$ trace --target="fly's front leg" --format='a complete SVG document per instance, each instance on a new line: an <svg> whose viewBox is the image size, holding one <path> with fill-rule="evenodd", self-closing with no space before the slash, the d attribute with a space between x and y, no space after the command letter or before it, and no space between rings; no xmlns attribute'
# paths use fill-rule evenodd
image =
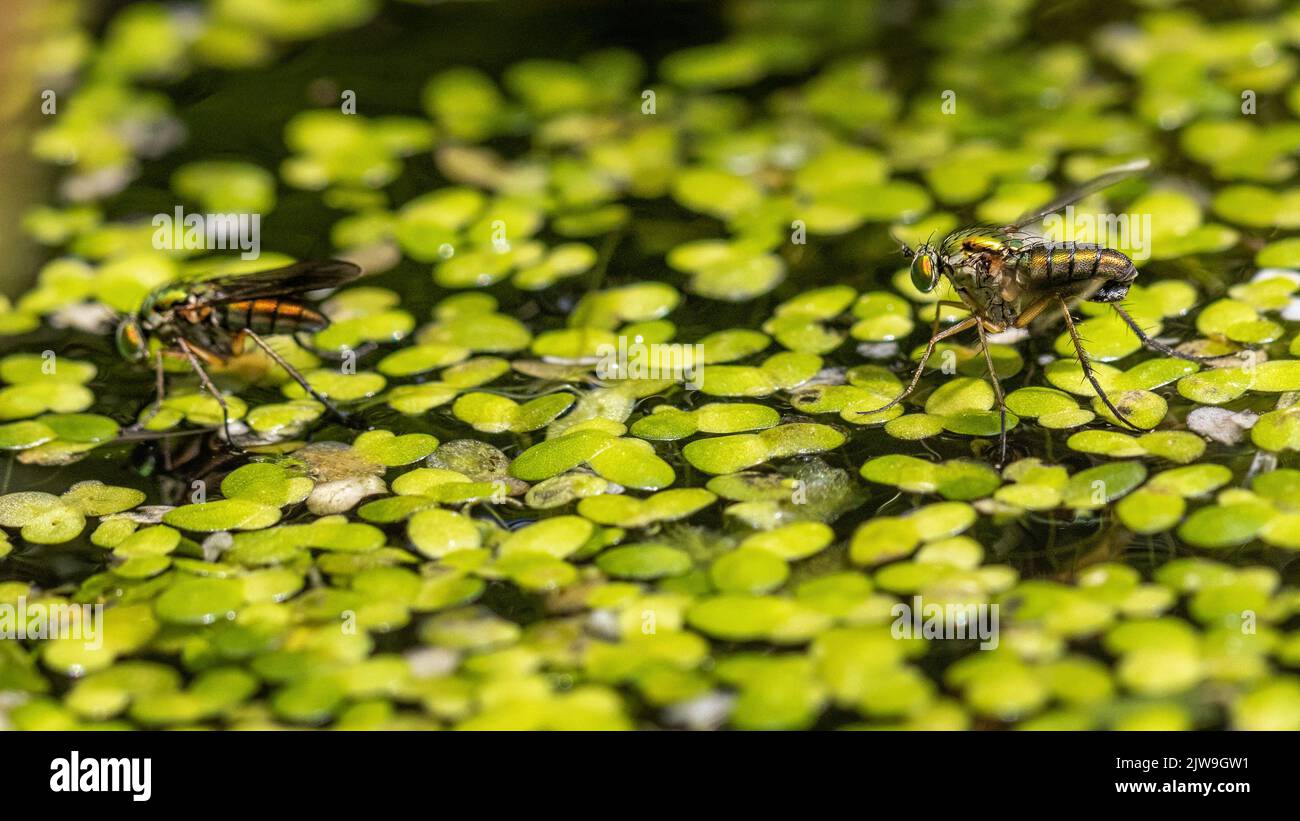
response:
<svg viewBox="0 0 1300 821"><path fill-rule="evenodd" d="M946 300L942 299L935 302L935 314L932 323L931 337L934 338L939 334L939 327L941 320L941 313L940 309L943 307L955 307L966 311L970 314L970 308L964 303L954 300Z"/></svg>
<svg viewBox="0 0 1300 821"><path fill-rule="evenodd" d="M941 320L941 308L946 307L953 307L961 309L968 312L968 315L972 313L970 307L961 301L940 299L934 303L935 307L935 314L932 323L932 327L931 338L935 337L939 332L939 327Z"/></svg>
<svg viewBox="0 0 1300 821"><path fill-rule="evenodd" d="M160 409L165 397L165 380L164 361L162 349L160 347L156 352L155 360L156 378L156 406Z"/></svg>
<svg viewBox="0 0 1300 821"><path fill-rule="evenodd" d="M229 427L229 414L227 402L224 397L209 377L191 346L182 338L178 338L177 344L186 356L199 377L202 384L217 401L222 411L222 426L227 440L233 447L234 443Z"/></svg>
<svg viewBox="0 0 1300 821"><path fill-rule="evenodd" d="M141 421L141 425L151 420L161 411L165 396L165 388L166 390L163 351L160 347L155 353L154 363L155 369L155 400L146 410L146 414Z"/></svg>
<svg viewBox="0 0 1300 821"><path fill-rule="evenodd" d="M166 388L163 351L160 346L155 353L156 396L149 419L153 418L161 411L165 397ZM162 451L165 470L171 471L173 466L170 448L164 447Z"/></svg>
<svg viewBox="0 0 1300 821"><path fill-rule="evenodd" d="M903 401L915 390L924 371L926 365L938 342L946 338L966 330L976 325L978 320L974 317L970 317L932 336L908 387L897 397L887 404L874 410L868 411L859 411L858 414L869 414L883 412L897 405Z"/></svg>
<svg viewBox="0 0 1300 821"><path fill-rule="evenodd" d="M936 305L935 317L932 326L932 337L938 330L938 326L941 319L941 314L939 309L943 307L952 307L960 309L970 314L972 313L971 308L966 304L958 300L953 300L941 299L932 304Z"/></svg>

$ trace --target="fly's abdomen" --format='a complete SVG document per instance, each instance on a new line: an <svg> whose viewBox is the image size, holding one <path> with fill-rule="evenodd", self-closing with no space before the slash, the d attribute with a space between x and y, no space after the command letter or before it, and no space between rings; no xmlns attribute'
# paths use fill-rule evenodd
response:
<svg viewBox="0 0 1300 821"><path fill-rule="evenodd" d="M274 299L257 299L227 303L224 307L224 326L231 331L250 330L259 335L290 334L319 331L329 324L327 318L318 312L296 302Z"/></svg>
<svg viewBox="0 0 1300 821"><path fill-rule="evenodd" d="M1046 243L1025 249L1020 254L1019 267L1022 277L1032 284L1041 287L1048 287L1095 280L1119 283L1131 282L1138 274L1130 259L1121 252L1095 244L1075 243Z"/></svg>

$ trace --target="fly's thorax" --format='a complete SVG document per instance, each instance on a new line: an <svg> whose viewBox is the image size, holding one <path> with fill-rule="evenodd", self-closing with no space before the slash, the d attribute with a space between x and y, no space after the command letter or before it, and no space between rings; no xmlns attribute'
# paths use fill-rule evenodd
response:
<svg viewBox="0 0 1300 821"><path fill-rule="evenodd" d="M981 251L963 250L944 259L944 271L954 288L973 313L996 325L1009 326L1015 322L1023 306L1025 291L1008 262L1011 257L1007 251Z"/></svg>
<svg viewBox="0 0 1300 821"><path fill-rule="evenodd" d="M980 254L988 253L997 254L1005 253L1009 248L1004 237L991 233L985 234L974 234L961 237L959 245L953 249L953 253Z"/></svg>
<svg viewBox="0 0 1300 821"><path fill-rule="evenodd" d="M943 255L950 257L962 254L1004 254L1016 250L1023 244L1019 235L1010 233L1005 229L989 225L973 225L953 232L945 237L938 247Z"/></svg>
<svg viewBox="0 0 1300 821"><path fill-rule="evenodd" d="M143 316L151 314L161 314L190 299L191 295L187 289L174 285L164 285L150 292L144 300L139 312Z"/></svg>
<svg viewBox="0 0 1300 821"><path fill-rule="evenodd" d="M168 313L163 313L153 310L142 310L138 315L138 323L142 330L148 335L152 336L160 334L172 323Z"/></svg>
<svg viewBox="0 0 1300 821"><path fill-rule="evenodd" d="M975 287L977 283L977 273L969 258L961 255L943 258L942 269L956 290L960 291L964 288Z"/></svg>

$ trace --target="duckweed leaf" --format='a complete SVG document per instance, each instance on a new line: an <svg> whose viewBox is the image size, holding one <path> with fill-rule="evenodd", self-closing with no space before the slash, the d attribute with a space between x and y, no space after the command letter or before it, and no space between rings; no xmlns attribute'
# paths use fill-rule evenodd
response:
<svg viewBox="0 0 1300 821"><path fill-rule="evenodd" d="M61 497L64 502L73 506L86 515L97 516L104 516L121 512L135 507L145 501L146 495L137 489L106 485L96 480L89 480L74 484Z"/></svg>
<svg viewBox="0 0 1300 821"><path fill-rule="evenodd" d="M104 604L99 644L67 637L0 647L0 689L19 693L0 718L17 729L235 728L428 729L830 728L903 729L1300 729L1300 642L1290 628L1300 600L1286 565L1300 546L1300 403L1300 261L1295 62L1299 17L1283 4L1255 3L1248 13L1164 2L1066 43L1013 3L939 4L923 22L927 57L899 76L881 37L915 42L920 19L880 21L848 4L758 4L654 64L625 48L446 67L417 80L422 117L339 111L327 83L309 89L318 109L287 113L283 156L205 157L178 143L183 92L197 76L220 93L225 69L276 69L286 55L359 26L393 28L394 14L380 3L266 3L258 15L113 3L92 21L54 20L36 62L60 90L60 112L34 131L32 158L58 167L56 199L24 213L21 227L50 253L0 305L0 452L11 455L0 505L0 603ZM943 247L972 220L999 227L1126 161L1161 154L1158 172L1103 188L1018 235L1114 247L1142 272L1117 295L1139 328L1198 362L1148 349L1111 305L1080 291L1069 303L1101 388L1086 380L1056 306L1028 328L940 339L907 400L888 409L938 330L972 315L948 276L927 292L895 245ZM128 216L162 168L172 194L209 216L272 214L296 248L310 235L365 269L366 279L318 302L331 323L298 345L277 321L274 348L364 431L349 442L321 403L258 349L222 335L242 318L192 284L294 264L285 253L211 254ZM892 635L913 595L932 607L1002 607L1000 646ZM139 312L149 327L149 356L137 364L108 358L115 321ZM197 346L207 382L173 344L179 331ZM1238 116L1242 88L1261 95L1259 117ZM924 102L950 85L958 95L952 113ZM154 347L164 352L162 397L153 398ZM995 464L1004 427L1015 462ZM986 369L991 366L1007 396L1004 416ZM320 205L328 223L293 225ZM281 213L278 180L296 191Z"/></svg>
<svg viewBox="0 0 1300 821"><path fill-rule="evenodd" d="M470 519L459 514L439 509L428 509L416 512L407 522L407 531L411 540L422 554L436 559L457 551L477 549L483 543L479 530Z"/></svg>
<svg viewBox="0 0 1300 821"><path fill-rule="evenodd" d="M389 431L373 430L360 434L353 442L352 447L363 459L389 467L406 465L416 462L434 452L439 443L436 437L428 434L419 434L415 433L398 436Z"/></svg>
<svg viewBox="0 0 1300 821"><path fill-rule="evenodd" d="M559 516L543 520L514 532L500 543L498 550L499 555L505 557L517 554L543 554L556 558L564 558L579 550L592 536L595 530L591 522L576 516Z"/></svg>
<svg viewBox="0 0 1300 821"><path fill-rule="evenodd" d="M291 475L284 467L270 463L250 463L239 468L227 475L221 484L222 494L229 499L246 499L271 506L282 507L303 501L312 491L315 483L309 478Z"/></svg>
<svg viewBox="0 0 1300 821"><path fill-rule="evenodd" d="M181 506L164 514L163 519L166 523L180 529L199 532L213 532L225 530L256 530L275 524L280 518L279 507L247 499L235 498Z"/></svg>
<svg viewBox="0 0 1300 821"><path fill-rule="evenodd" d="M535 399L521 405L506 397L486 393L476 392L466 394L457 399L452 409L452 413L478 430L489 433L498 433L508 431L521 433L542 428L551 423L574 403L575 397L570 394L554 394Z"/></svg>
<svg viewBox="0 0 1300 821"><path fill-rule="evenodd" d="M785 561L777 555L758 547L740 547L716 559L710 567L710 578L716 588L725 593L765 593L778 587L788 578L789 568Z"/></svg>
<svg viewBox="0 0 1300 821"><path fill-rule="evenodd" d="M688 553L674 548L657 544L648 543L622 546L603 552L596 559L597 566L607 575L616 578L646 581L668 577L680 576L692 569L693 563Z"/></svg>
<svg viewBox="0 0 1300 821"><path fill-rule="evenodd" d="M349 402L371 397L382 391L386 383L385 379L378 374L366 372L346 374L326 369L318 369L303 374L309 384L326 398L341 402ZM290 381L281 389L285 396L291 399L301 399L307 395L304 389L296 382Z"/></svg>

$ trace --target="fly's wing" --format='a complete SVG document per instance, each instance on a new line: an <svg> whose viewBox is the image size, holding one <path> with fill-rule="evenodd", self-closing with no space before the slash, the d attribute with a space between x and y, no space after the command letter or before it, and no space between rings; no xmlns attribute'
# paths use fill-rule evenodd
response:
<svg viewBox="0 0 1300 821"><path fill-rule="evenodd" d="M241 275L222 276L195 283L191 289L210 305L266 298L286 297L310 291L340 287L358 277L362 272L359 266L342 260L300 262L274 269Z"/></svg>
<svg viewBox="0 0 1300 821"><path fill-rule="evenodd" d="M1150 169L1150 161L1144 158L1115 167L1092 180L1066 192L1040 208L1025 214L1003 230L1015 231L1023 226L1031 224L1082 199L1091 194L1109 187L1123 180Z"/></svg>

